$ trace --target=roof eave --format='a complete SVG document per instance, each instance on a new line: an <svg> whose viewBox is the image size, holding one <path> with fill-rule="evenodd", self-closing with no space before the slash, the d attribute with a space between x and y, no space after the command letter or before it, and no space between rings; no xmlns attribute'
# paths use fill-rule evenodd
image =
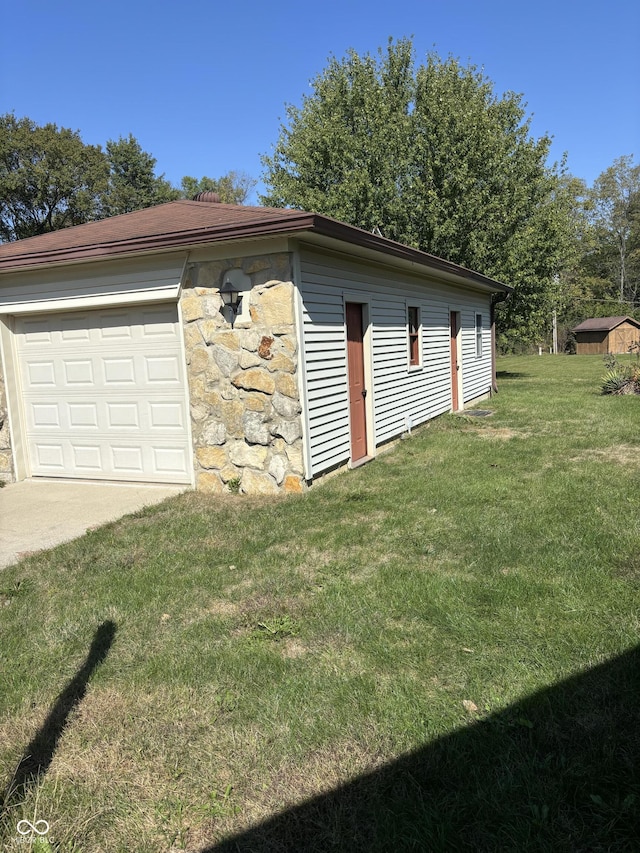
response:
<svg viewBox="0 0 640 853"><path fill-rule="evenodd" d="M0 273L5 272L38 268L44 266L74 263L151 252L209 243L215 241L223 241L299 231L309 226L312 215L306 214L297 217L270 222L256 221L241 224L209 226L181 231L102 243L94 243L84 246L45 251L38 253L29 252L22 255L13 255L10 259L4 260L0 258Z"/></svg>
<svg viewBox="0 0 640 853"><path fill-rule="evenodd" d="M0 273L22 271L53 265L59 265L163 251L210 243L310 232L435 270L492 292L511 293L513 288L483 275L433 255L324 216L302 211L297 215L288 210L285 215L266 221L262 218L229 225L216 225L101 243L13 256L5 261L0 258Z"/></svg>
<svg viewBox="0 0 640 853"><path fill-rule="evenodd" d="M503 292L507 294L513 292L513 287L439 257L363 230L329 218L317 216L313 231L328 237L348 242L369 250L383 253L411 263L444 273L493 292Z"/></svg>

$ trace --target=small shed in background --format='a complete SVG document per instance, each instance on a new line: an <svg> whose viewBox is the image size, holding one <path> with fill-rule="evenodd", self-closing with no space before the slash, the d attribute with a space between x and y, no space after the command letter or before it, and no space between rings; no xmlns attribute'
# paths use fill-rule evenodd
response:
<svg viewBox="0 0 640 853"><path fill-rule="evenodd" d="M631 344L640 340L640 322L628 316L617 316L588 319L581 323L572 330L576 339L576 354L620 354L628 352Z"/></svg>

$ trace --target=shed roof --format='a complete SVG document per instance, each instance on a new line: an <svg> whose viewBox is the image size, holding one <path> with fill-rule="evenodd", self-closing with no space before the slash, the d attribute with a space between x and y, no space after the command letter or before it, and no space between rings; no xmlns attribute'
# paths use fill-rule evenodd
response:
<svg viewBox="0 0 640 853"><path fill-rule="evenodd" d="M481 274L435 256L322 215L298 210L234 205L205 201L178 200L142 210L80 225L10 243L0 245L0 273L135 254L248 238L309 233L331 238L457 276L494 292L510 292L512 288Z"/></svg>
<svg viewBox="0 0 640 853"><path fill-rule="evenodd" d="M602 331L610 331L614 329L625 321L629 322L640 329L640 323L631 317L627 316L616 316L614 317L607 317L587 319L572 329L573 332Z"/></svg>

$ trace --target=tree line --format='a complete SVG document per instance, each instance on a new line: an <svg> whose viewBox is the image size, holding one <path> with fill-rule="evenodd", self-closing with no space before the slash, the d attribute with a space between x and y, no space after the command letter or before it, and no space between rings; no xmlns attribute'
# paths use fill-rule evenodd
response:
<svg viewBox="0 0 640 853"><path fill-rule="evenodd" d="M217 192L224 202L242 204L257 182L242 172L232 171L218 178L183 176L180 187L173 186L163 175L156 174L156 159L144 150L133 135L107 141L105 148L84 143L78 132L51 123L40 126L27 117L17 118L12 112L0 116L0 241L6 242L38 235L70 226L129 212L181 198L192 198L198 192L209 190Z"/></svg>
<svg viewBox="0 0 640 853"><path fill-rule="evenodd" d="M498 307L499 346L508 352L550 342L554 313L563 339L568 338L571 327L587 317L614 314L640 314L640 166L634 166L632 155L620 157L590 187L567 171L565 161L549 165L550 136L533 137L522 96L509 91L498 97L490 80L473 65L464 66L455 58L430 54L417 66L411 40L391 41L375 55L350 52L341 60L333 58L313 81L300 106L289 106L275 146L263 159L268 192L261 198L265 204L306 208L329 215L443 257L514 286L515 292L507 303Z"/></svg>
<svg viewBox="0 0 640 853"><path fill-rule="evenodd" d="M514 286L514 295L498 309L499 343L503 350L518 350L550 341L552 315L558 319L562 344L572 326L589 316L624 314L640 315L640 168L630 155L621 156L590 186L568 173L565 162L549 164L551 137L533 137L522 96L511 91L498 96L492 82L477 67L432 53L417 65L411 39L400 39L371 55L350 51L341 59L331 58L298 106L289 106L271 153L263 156L265 193L260 196L261 204L304 209L322 213L445 258ZM0 240L11 240L180 198L208 188L218 192L224 202L243 203L257 182L235 170L217 179L184 177L178 189L155 172L156 160L131 136L109 141L104 149L82 143L79 133L6 115L0 118Z"/></svg>

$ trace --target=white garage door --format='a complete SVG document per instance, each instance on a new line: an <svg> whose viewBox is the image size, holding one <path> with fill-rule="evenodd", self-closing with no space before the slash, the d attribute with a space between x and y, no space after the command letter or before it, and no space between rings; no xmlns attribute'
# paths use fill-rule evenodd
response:
<svg viewBox="0 0 640 853"><path fill-rule="evenodd" d="M187 407L182 364L182 348L175 304L17 317L16 340L26 427L26 438L32 476L185 483L190 483L191 453L188 440Z"/></svg>

